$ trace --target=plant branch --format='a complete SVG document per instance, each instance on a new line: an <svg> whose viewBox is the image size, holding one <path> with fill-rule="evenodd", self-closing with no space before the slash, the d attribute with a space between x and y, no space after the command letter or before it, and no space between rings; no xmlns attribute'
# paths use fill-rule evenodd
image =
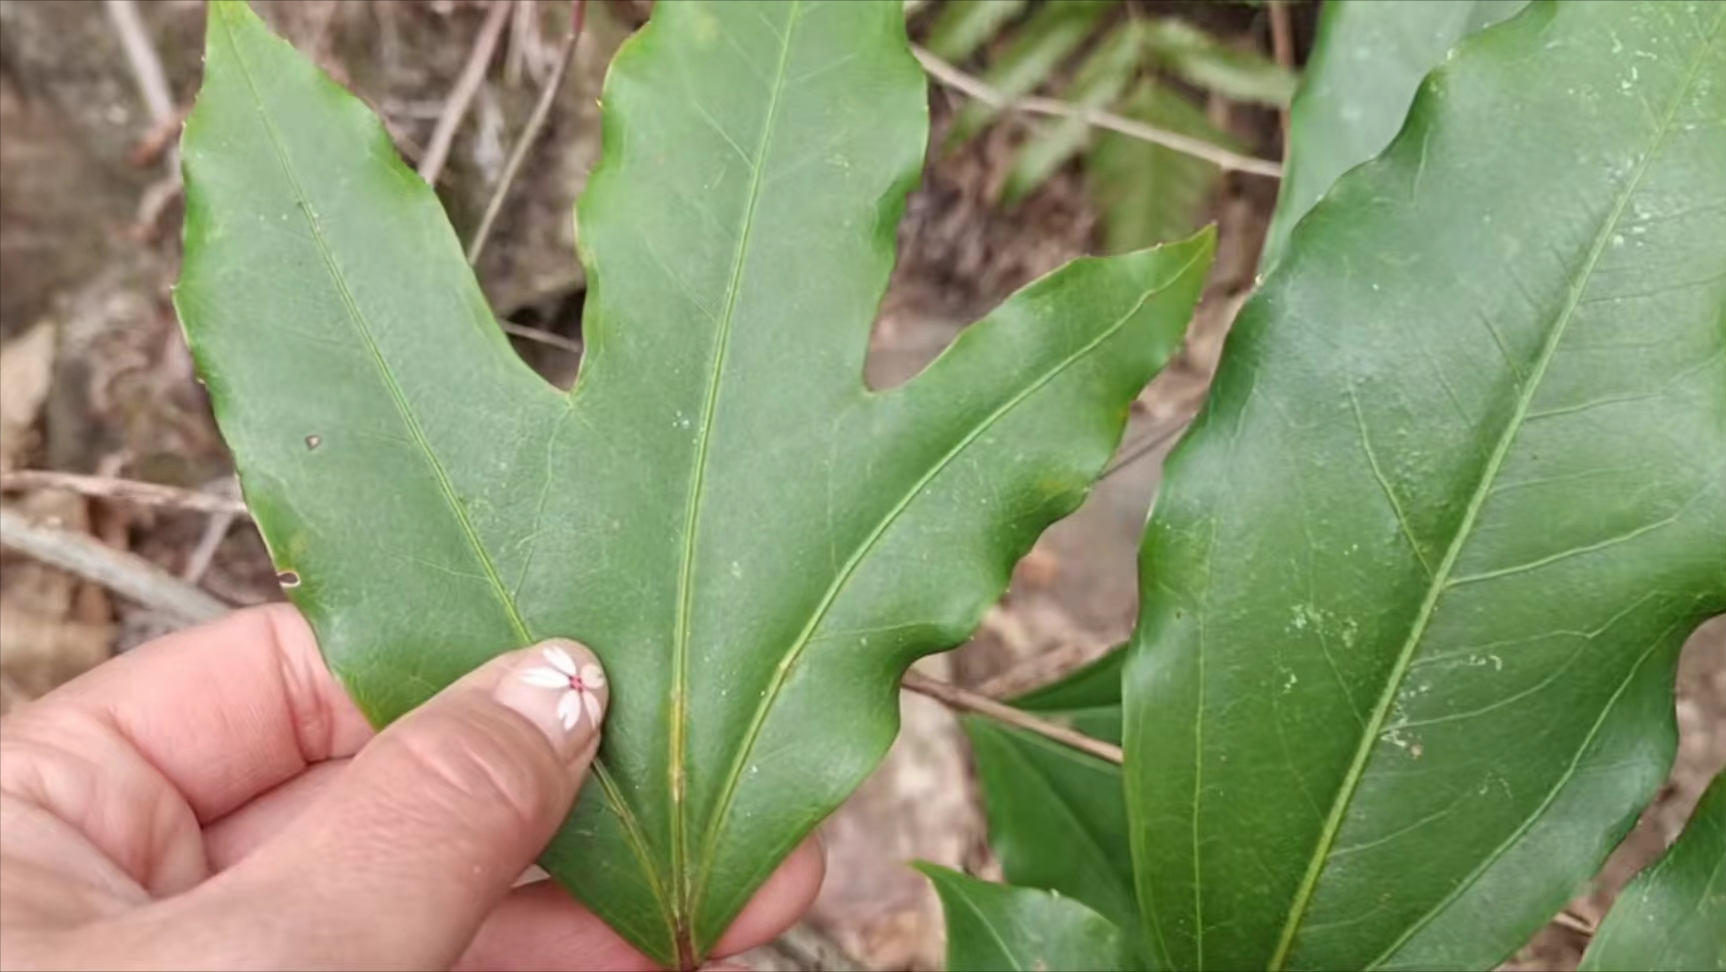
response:
<svg viewBox="0 0 1726 972"><path fill-rule="evenodd" d="M63 490L89 497L213 514L248 515L244 502L237 498L158 484L100 476L90 476L44 470L22 470L0 473L0 491L11 492L44 489Z"/></svg>
<svg viewBox="0 0 1726 972"><path fill-rule="evenodd" d="M215 597L179 579L141 558L112 548L84 534L35 523L17 513L0 508L0 547L11 549L104 586L129 599L170 616L184 624L202 623L227 613L231 609Z"/></svg>
<svg viewBox="0 0 1726 972"><path fill-rule="evenodd" d="M105 0L106 11L117 35L151 120L153 134L165 131L170 134L163 153L171 176L177 180L179 172L178 150L170 135L178 128L179 115L160 57L137 8L135 0Z"/></svg>
<svg viewBox="0 0 1726 972"><path fill-rule="evenodd" d="M513 0L493 0L488 16L470 52L469 58L448 97L418 169L419 174L429 184L435 185L444 167L456 133L485 75L512 9Z"/></svg>
<svg viewBox="0 0 1726 972"><path fill-rule="evenodd" d="M1294 43L1291 19L1286 0L1270 0L1268 7L1270 20L1273 54L1276 64L1292 73L1294 69ZM1286 158L1290 119L1290 108L1285 104L1279 108L1280 120Z"/></svg>
<svg viewBox="0 0 1726 972"><path fill-rule="evenodd" d="M585 0L571 0L570 27L561 44L554 70L545 85L520 136L513 147L497 185L488 201L481 222L466 253L469 264L476 263L488 239L490 232L526 156L547 122L551 108L572 62L585 17Z"/></svg>
<svg viewBox="0 0 1726 972"><path fill-rule="evenodd" d="M1039 97L1011 98L979 79L965 73L921 47L913 46L913 52L929 75L939 82L964 94L1005 110L1077 119L1088 124L1156 144L1180 153L1205 160L1225 170L1244 172L1274 178L1281 178L1282 168L1278 163L1237 153L1200 139L1156 127L1116 114L1056 99Z"/></svg>
<svg viewBox="0 0 1726 972"><path fill-rule="evenodd" d="M1112 763L1121 764L1125 758L1120 747L1091 737L1065 726L1059 725L975 692L925 676L915 671L907 671L901 683L904 689L932 698L952 708L984 716L1037 734Z"/></svg>
<svg viewBox="0 0 1726 972"><path fill-rule="evenodd" d="M1098 483L1108 479L1134 463L1153 453L1161 446L1184 431L1190 426L1193 416L1189 415L1177 419L1164 429L1150 434L1130 448L1128 452L1108 467L1098 478Z"/></svg>
<svg viewBox="0 0 1726 972"><path fill-rule="evenodd" d="M560 349L575 355L583 354L583 345L579 342L548 331L511 322L505 321L500 323L501 329L511 335Z"/></svg>

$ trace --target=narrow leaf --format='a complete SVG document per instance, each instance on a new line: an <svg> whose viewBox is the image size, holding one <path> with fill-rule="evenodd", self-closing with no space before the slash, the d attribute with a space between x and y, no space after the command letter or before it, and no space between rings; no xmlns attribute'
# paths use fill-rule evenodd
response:
<svg viewBox="0 0 1726 972"><path fill-rule="evenodd" d="M926 45L931 52L948 62L959 62L969 57L981 46L992 38L1024 8L1024 0L950 0L944 4L931 29Z"/></svg>
<svg viewBox="0 0 1726 972"><path fill-rule="evenodd" d="M1664 779L1672 758L1674 661L1687 633L1726 604L1726 64L1726 4L1630 2L1544 5L1470 38L1424 84L1403 131L1383 156L1345 176L1298 227L1281 262L1234 324L1206 411L1171 459L1142 550L1142 614L1125 675L1127 792L1140 897L1149 941L1178 968L1489 968L1521 944L1589 878Z"/></svg>
<svg viewBox="0 0 1726 972"><path fill-rule="evenodd" d="M568 396L542 382L513 355L484 302L433 192L398 160L376 118L233 2L212 4L204 89L186 131L187 254L176 302L261 529L332 666L370 717L386 723L493 654L555 634L584 640L602 656L614 691L600 761L578 807L543 859L548 870L659 963L695 966L773 868L870 772L895 735L897 680L911 659L964 640L1042 528L1075 507L1117 443L1129 402L1177 345L1213 249L1210 235L1157 251L1074 263L1020 291L908 385L875 394L861 380L867 337L892 264L895 227L927 141L925 80L907 45L899 3L665 3L613 61L603 96L604 154L579 205L589 353Z"/></svg>
<svg viewBox="0 0 1726 972"><path fill-rule="evenodd" d="M1038 125L1015 157L1003 187L1003 199L1011 204L1034 191L1057 170L1091 142L1094 127L1078 116L1048 119ZM1087 58L1076 73L1072 85L1062 94L1065 100L1089 109L1105 108L1113 103L1132 80L1142 56L1138 20L1129 20L1112 31Z"/></svg>
<svg viewBox="0 0 1726 972"><path fill-rule="evenodd" d="M1293 73L1260 54L1227 46L1205 31L1185 21L1163 17L1145 24L1145 45L1150 58L1175 75L1196 86L1241 101L1275 105L1287 105L1296 88L1296 79Z"/></svg>
<svg viewBox="0 0 1726 972"><path fill-rule="evenodd" d="M1066 972L1112 972L1123 968L1119 929L1080 903L1048 892L985 882L939 866L918 863L917 868L930 879L943 903L948 935L947 969L951 972L1040 972L1057 969Z"/></svg>
<svg viewBox="0 0 1726 972"><path fill-rule="evenodd" d="M1201 209L1216 184L1218 169L1204 160L1119 133L1101 132L1086 171L1094 203L1102 213L1104 249L1109 252L1124 252L1183 237L1194 229ZM1161 128L1196 137L1226 147L1237 148L1232 139L1209 124L1204 112L1180 94L1147 78L1123 106L1122 113Z"/></svg>
<svg viewBox="0 0 1726 972"><path fill-rule="evenodd" d="M1328 0L1320 9L1318 31L1290 111L1286 158L1279 196L1260 259L1260 268L1268 270L1280 255L1291 229L1343 173L1381 152L1401 128L1420 81L1441 62L1463 36L1511 17L1527 5L1528 0L1400 0L1394 4L1372 0Z"/></svg>
<svg viewBox="0 0 1726 972"><path fill-rule="evenodd" d="M1072 53L1087 39L1100 19L1114 4L1116 0L1064 0L1045 4L1024 24L1016 30L1010 44L981 76L985 82L1008 99L1024 96L1047 82ZM957 114L948 135L948 145L957 145L977 134L997 116L1001 109L985 102L974 100L965 104Z"/></svg>
<svg viewBox="0 0 1726 972"><path fill-rule="evenodd" d="M1618 972L1635 969L1650 972L1726 972L1726 773L1717 776L1704 794L1683 833L1661 859L1638 875L1622 892L1597 931L1580 966L1582 972Z"/></svg>

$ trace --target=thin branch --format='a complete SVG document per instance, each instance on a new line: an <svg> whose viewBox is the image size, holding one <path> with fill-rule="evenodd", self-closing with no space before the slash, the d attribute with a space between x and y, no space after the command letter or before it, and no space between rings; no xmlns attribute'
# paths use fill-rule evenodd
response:
<svg viewBox="0 0 1726 972"><path fill-rule="evenodd" d="M1281 178L1282 168L1278 163L1236 153L1200 139L1152 126L1112 113L1056 99L1039 97L1011 98L981 80L963 72L924 49L914 46L913 51L929 75L939 82L964 94L1005 110L1077 119L1091 125L1160 145L1166 148L1210 162L1226 170L1243 172L1274 178Z"/></svg>
<svg viewBox="0 0 1726 972"><path fill-rule="evenodd" d="M485 75L511 11L513 0L493 0L488 17L475 41L468 60L449 95L418 169L419 174L429 184L435 185L444 167L456 133Z"/></svg>
<svg viewBox="0 0 1726 972"><path fill-rule="evenodd" d="M582 354L583 348L582 343L548 331L506 321L500 324L501 329L511 335L557 348L576 355Z"/></svg>
<svg viewBox="0 0 1726 972"><path fill-rule="evenodd" d="M177 128L178 113L161 59L133 0L106 0L105 7L122 47L151 120L153 130L166 129L171 132ZM170 139L164 152L170 172L178 177L179 163L177 148Z"/></svg>
<svg viewBox="0 0 1726 972"><path fill-rule="evenodd" d="M907 671L901 683L904 689L932 698L952 708L984 716L1018 728L1027 730L1109 762L1121 764L1125 758L1120 747L1090 737L1070 728L1050 722L986 696L923 675L915 671Z"/></svg>
<svg viewBox="0 0 1726 972"><path fill-rule="evenodd" d="M1129 449L1125 454L1106 469L1098 479L1099 483L1108 479L1134 463L1153 453L1161 446L1184 431L1190 426L1193 416L1185 416L1176 420L1163 430L1151 434Z"/></svg>
<svg viewBox="0 0 1726 972"><path fill-rule="evenodd" d="M1294 43L1291 19L1286 0L1270 0L1269 7L1273 54L1276 63L1291 73L1294 69ZM1284 104L1279 110L1285 157L1286 158L1290 119L1289 105Z"/></svg>
<svg viewBox="0 0 1726 972"><path fill-rule="evenodd" d="M191 585L200 584L212 564L217 551L233 525L242 515L236 511L214 513L207 519L203 533L179 574L180 578ZM213 484L218 494L235 495L237 484L231 477Z"/></svg>
<svg viewBox="0 0 1726 972"><path fill-rule="evenodd" d="M561 44L556 64L535 105L528 121L511 152L497 185L488 201L482 220L468 248L467 258L471 264L476 263L486 243L495 220L501 210L523 161L548 120L550 111L570 66L583 25L586 7L584 0L572 0L570 27Z"/></svg>
<svg viewBox="0 0 1726 972"><path fill-rule="evenodd" d="M0 547L11 549L104 586L125 597L189 625L199 623L227 614L229 607L207 593L179 579L141 558L112 548L84 534L32 522L20 514L0 508Z"/></svg>
<svg viewBox="0 0 1726 972"><path fill-rule="evenodd" d="M240 499L157 484L109 477L80 475L46 470L22 470L0 473L0 491L11 492L45 489L63 490L89 497L135 503L141 505L216 514L248 515L246 506Z"/></svg>

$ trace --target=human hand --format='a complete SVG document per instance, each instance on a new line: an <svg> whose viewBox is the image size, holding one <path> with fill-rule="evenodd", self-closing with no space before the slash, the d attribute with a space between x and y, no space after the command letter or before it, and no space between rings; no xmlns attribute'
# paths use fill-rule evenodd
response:
<svg viewBox="0 0 1726 972"><path fill-rule="evenodd" d="M599 743L598 726L579 695L590 694L600 717L608 696L533 685L521 673L548 665L539 646L507 654L471 673L379 734L374 732L327 670L304 619L289 606L252 609L158 640L101 666L0 722L0 963L7 967L651 969L653 965L551 881L511 888L565 818ZM717 955L734 953L771 940L807 910L825 869L814 842L802 846L763 887L718 945ZM580 645L558 642L579 667L594 662Z"/></svg>

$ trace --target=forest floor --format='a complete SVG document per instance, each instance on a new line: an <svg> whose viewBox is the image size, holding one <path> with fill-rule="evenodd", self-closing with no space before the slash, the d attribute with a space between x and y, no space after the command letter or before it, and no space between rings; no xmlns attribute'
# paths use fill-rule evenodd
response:
<svg viewBox="0 0 1726 972"><path fill-rule="evenodd" d="M197 84L203 14L200 0L143 4L174 110L151 114L103 5L65 0L0 1L0 470L47 469L165 483L234 495L231 464L213 425L167 296L178 266L181 207L170 146ZM1221 227L1219 259L1184 352L1136 403L1121 454L1139 456L1105 479L1079 513L1050 530L1015 572L1012 587L969 645L919 663L931 674L1001 697L1052 679L1125 639L1137 608L1136 549L1166 451L1202 399L1233 315L1249 290L1275 187L1261 179L1226 178L1209 215ZM824 827L830 876L813 912L792 937L747 957L757 968L940 968L943 924L932 891L905 862L921 859L994 875L964 736L951 712L924 696L903 695L904 732L880 769ZM1010 122L928 167L901 229L901 261L872 339L868 378L876 388L906 380L1011 289L1087 250L1096 224L1075 171L1067 171L1011 212L992 204L1004 173L1004 148L1023 134ZM647 8L628 1L596 3L548 127L516 184L478 274L501 318L577 342L584 280L573 255L571 204L598 150L596 98L605 63ZM336 0L256 3L275 26L378 109L410 162L425 150L486 13L469 0L418 0L380 5ZM0 710L13 707L173 626L163 612L8 551L0 575ZM1716 619L1686 646L1678 687L1679 757L1670 781L1598 881L1506 968L1574 969L1590 927L1620 885L1674 837L1710 777L1726 763L1726 619ZM244 517L148 508L45 489L7 492L6 507L140 556L236 607L282 598L262 543ZM475 94L439 188L459 232L470 232L556 55L557 36L526 4L510 21L493 68ZM565 347L518 339L521 354L553 382L571 382L580 358ZM1274 113L1218 119L1267 155L1278 151ZM937 130L953 104L943 91L934 97ZM1243 7L1238 29L1261 29Z"/></svg>

